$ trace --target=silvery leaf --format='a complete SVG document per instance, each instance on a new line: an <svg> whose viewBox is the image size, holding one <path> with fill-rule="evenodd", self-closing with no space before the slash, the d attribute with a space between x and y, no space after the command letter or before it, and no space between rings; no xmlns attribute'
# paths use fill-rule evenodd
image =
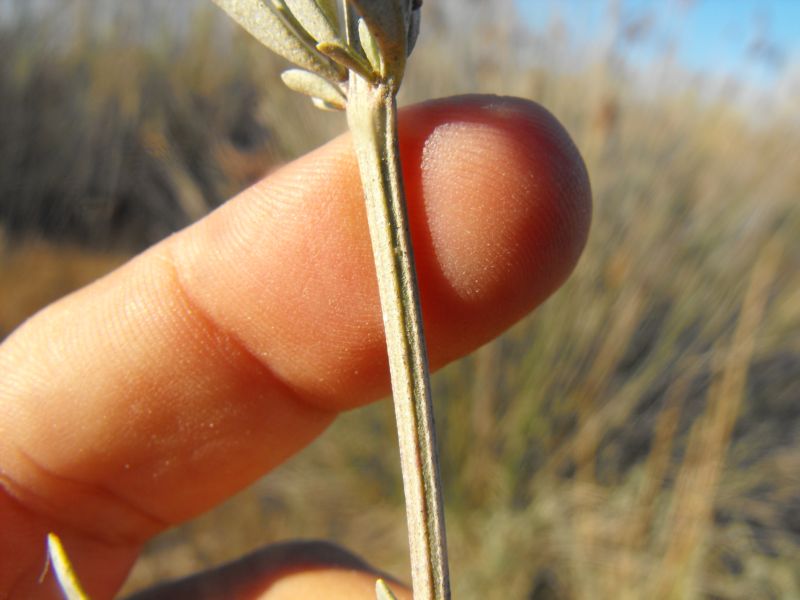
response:
<svg viewBox="0 0 800 600"><path fill-rule="evenodd" d="M352 5L363 19L376 42L383 59L381 76L401 79L405 67L408 30L410 22L411 0L349 0Z"/></svg>
<svg viewBox="0 0 800 600"><path fill-rule="evenodd" d="M214 2L224 10L240 25L263 44L284 58L297 65L334 81L340 80L345 76L341 67L302 41L298 36L276 12L264 0L214 0Z"/></svg>
<svg viewBox="0 0 800 600"><path fill-rule="evenodd" d="M331 15L317 0L285 0L292 12L298 19L304 28L318 42L322 42L326 41L330 42L339 40L339 34L337 24L336 13L333 14L333 20L331 20Z"/></svg>
<svg viewBox="0 0 800 600"><path fill-rule="evenodd" d="M375 71L380 72L381 59L379 50L373 37L369 31L363 18L358 18L358 28L359 40L366 56Z"/></svg>
<svg viewBox="0 0 800 600"><path fill-rule="evenodd" d="M269 3L274 11L284 22L300 41L308 47L315 50L318 42L315 38L297 18L285 0L261 0L264 2Z"/></svg>
<svg viewBox="0 0 800 600"><path fill-rule="evenodd" d="M281 78L287 86L294 91L305 94L324 103L324 108L328 108L342 110L346 109L346 96L338 87L327 80L313 73L299 69L291 69L281 73Z"/></svg>
<svg viewBox="0 0 800 600"><path fill-rule="evenodd" d="M354 51L351 46L334 42L322 42L316 46L320 52L329 57L344 67L355 72L368 81L372 81L376 79L376 73L373 69L372 65L362 56Z"/></svg>
<svg viewBox="0 0 800 600"><path fill-rule="evenodd" d="M313 106L321 110L333 112L338 112L344 110L340 106L331 104L326 101L316 97L312 97L311 99Z"/></svg>
<svg viewBox="0 0 800 600"><path fill-rule="evenodd" d="M80 581L59 537L54 533L50 532L47 537L47 551L48 565L52 565L57 580L60 588L67 600L88 600L88 596L84 590Z"/></svg>
<svg viewBox="0 0 800 600"><path fill-rule="evenodd" d="M333 26L335 30L339 31L340 24L339 17L339 11L337 7L337 0L317 0L317 3Z"/></svg>

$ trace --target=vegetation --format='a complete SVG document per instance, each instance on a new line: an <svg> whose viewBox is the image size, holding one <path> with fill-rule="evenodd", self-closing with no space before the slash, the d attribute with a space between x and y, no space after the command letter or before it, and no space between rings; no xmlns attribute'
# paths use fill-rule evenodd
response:
<svg viewBox="0 0 800 600"><path fill-rule="evenodd" d="M555 69L573 49L556 28L542 37L520 30L509 6L493 1L494 20L471 10L456 14L445 1L425 3L424 29L401 94L405 101L457 92L483 91L524 96L540 101L565 123L586 158L594 189L595 216L589 244L575 275L544 307L498 340L433 377L455 597L469 598L787 598L800 596L800 335L800 178L793 158L800 155L800 129L795 117L776 110L751 118L729 87L718 95L682 76L667 60L647 67L666 84L648 88L613 43L585 68ZM67 31L56 28L57 14L45 11L0 32L0 215L6 230L0 258L0 313L21 316L120 259L98 257L98 248L130 252L195 218L276 164L324 140L344 123L313 112L276 82L283 64L225 25L221 15L201 7L192 13L189 27L144 33L127 29L121 7L103 23L88 22ZM258 545L290 537L319 537L339 541L389 571L408 572L400 474L394 450L375 451L395 435L391 406L383 403L346 415L307 451L219 509L154 541L131 577L128 590L238 556ZM65 253L60 244L79 239L92 243ZM64 3L62 12L88 5L84 2ZM25 242L33 231L49 241ZM39 280L32 272L65 274ZM122 4L94 0L93 8Z"/></svg>

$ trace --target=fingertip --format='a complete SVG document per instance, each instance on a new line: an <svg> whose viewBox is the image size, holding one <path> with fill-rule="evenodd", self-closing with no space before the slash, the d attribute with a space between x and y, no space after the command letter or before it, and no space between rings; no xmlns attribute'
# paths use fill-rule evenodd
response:
<svg viewBox="0 0 800 600"><path fill-rule="evenodd" d="M573 269L585 245L591 219L591 193L587 170L575 145L559 121L540 105L523 99L488 96L469 96L439 100L410 108L400 116L401 147L404 153L404 173L408 186L411 224L418 264L426 324L434 351L432 360L441 365L490 339L532 310L560 286Z"/></svg>
<svg viewBox="0 0 800 600"><path fill-rule="evenodd" d="M355 407L384 395L389 389L385 342L360 183L350 140L346 135L281 170L201 222L135 260L101 282L62 301L21 328L2 348L0 366L11 385L0 390L0 397L15 398L0 414L7 434L0 445L25 451L1 453L4 475L32 498L41 498L41 510L91 534L138 541L163 525L185 520L213 506L305 446L331 422L336 411ZM476 349L533 309L567 277L585 244L591 213L588 177L577 150L556 120L539 106L519 99L465 96L405 109L400 116L400 141L431 362L434 368Z"/></svg>
<svg viewBox="0 0 800 600"><path fill-rule="evenodd" d="M548 297L569 276L585 243L591 216L591 195L584 163L566 131L548 111L527 100L489 96L466 96L427 102L400 111L399 137L410 222L431 362L435 368L466 354L502 332ZM381 317L361 187L350 137L343 136L279 171L263 183L250 189L182 238L177 262L185 290L224 330L231 331L283 381L302 396L328 407L350 408L378 398L388 391L388 372Z"/></svg>

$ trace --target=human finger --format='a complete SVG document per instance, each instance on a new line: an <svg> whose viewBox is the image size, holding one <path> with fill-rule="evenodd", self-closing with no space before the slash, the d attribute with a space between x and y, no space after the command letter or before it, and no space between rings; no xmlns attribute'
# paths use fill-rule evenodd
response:
<svg viewBox="0 0 800 600"><path fill-rule="evenodd" d="M132 550L156 532L205 511L290 456L323 431L339 411L371 401L389 391L381 317L359 180L349 136L343 136L267 178L194 226L161 243L106 278L46 309L11 336L0 353L0 474L12 498L45 527L67 527L77 541L93 540L102 546L94 551L100 563L109 547ZM466 97L423 104L400 113L401 149L431 362L437 367L483 344L532 309L567 277L583 247L590 217L590 192L581 159L565 132L547 112L530 102L490 97Z"/></svg>
<svg viewBox="0 0 800 600"><path fill-rule="evenodd" d="M309 598L325 598L329 600L375 600L376 579L382 578L400 600L411 600L411 594L408 588L375 569L363 560L337 545L322 541L304 540L273 544L219 567L152 587L131 596L126 600L180 600L184 599L267 600L289 600Z"/></svg>

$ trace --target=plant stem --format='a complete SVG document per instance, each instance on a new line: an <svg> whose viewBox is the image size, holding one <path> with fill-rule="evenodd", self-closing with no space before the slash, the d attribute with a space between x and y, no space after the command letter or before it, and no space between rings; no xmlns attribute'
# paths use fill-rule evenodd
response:
<svg viewBox="0 0 800 600"><path fill-rule="evenodd" d="M397 137L395 89L388 83L371 84L351 72L347 112L349 125L352 132L364 190L371 239L377 274L388 353L397 426L407 515L414 600L445 600L450 598L443 509L436 446L428 361L424 338L420 304L407 217Z"/></svg>

